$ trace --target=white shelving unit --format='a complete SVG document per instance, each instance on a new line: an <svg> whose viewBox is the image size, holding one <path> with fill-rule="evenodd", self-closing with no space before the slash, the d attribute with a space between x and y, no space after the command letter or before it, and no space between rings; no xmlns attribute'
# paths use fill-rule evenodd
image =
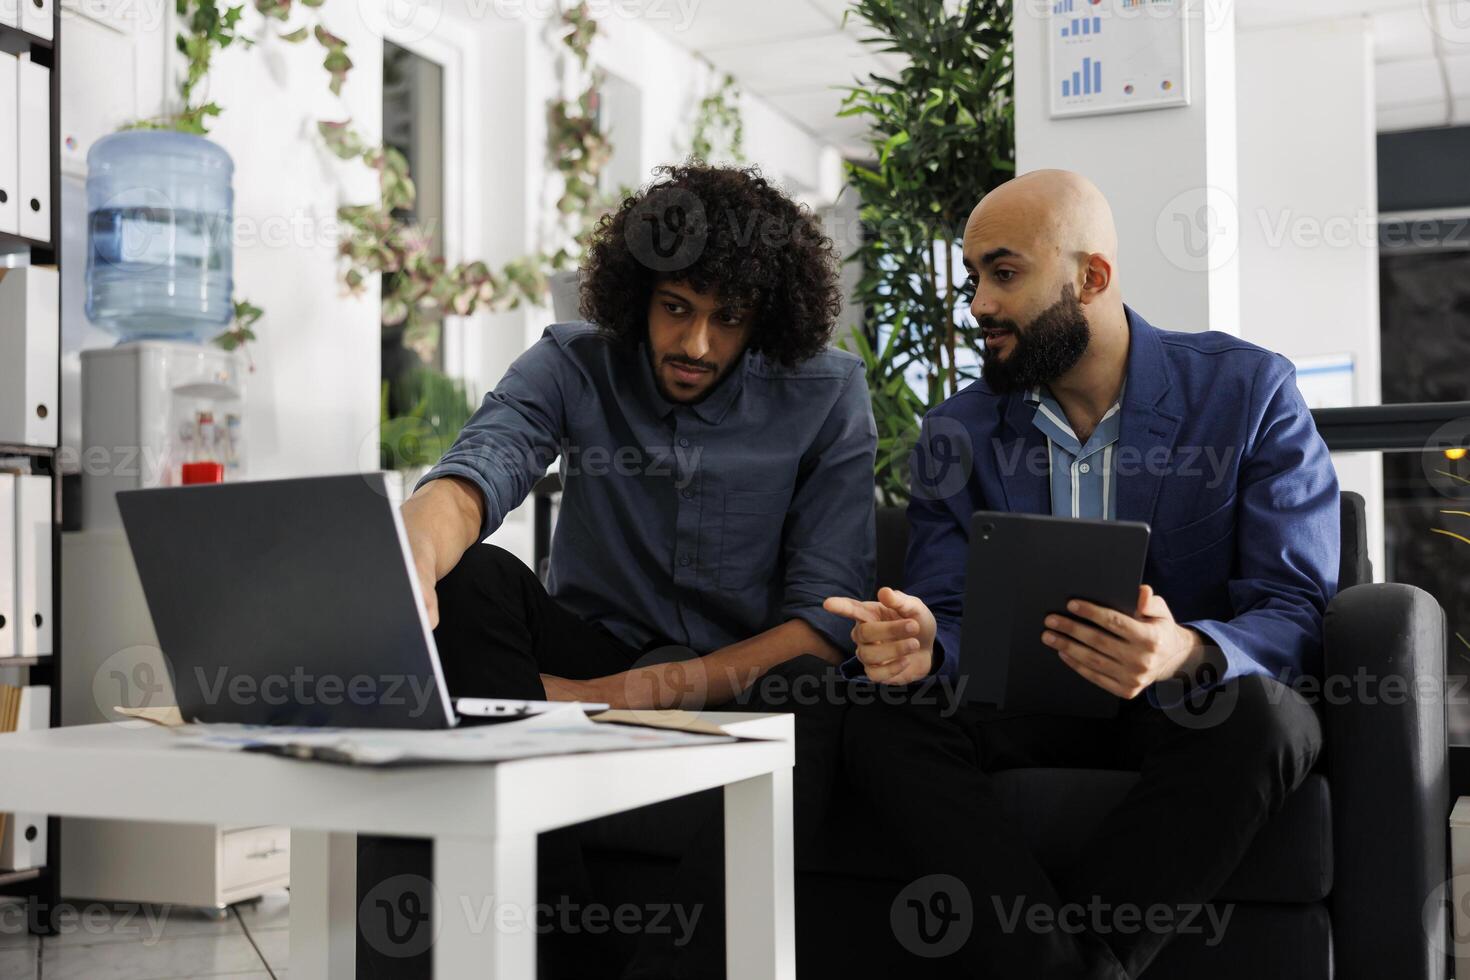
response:
<svg viewBox="0 0 1470 980"><path fill-rule="evenodd" d="M0 7L0 268L6 275L27 276L26 267L60 268L60 75L61 21L55 0L22 0ZM14 352L27 349L30 362L23 379L0 380L10 397L0 399L7 416L0 420L0 467L49 480L50 531L18 551L44 570L39 594L50 593L45 616L37 609L11 625L11 634L1 639L0 681L20 686L50 688L49 705L44 708L53 727L59 724L61 657L59 571L61 491L56 434L60 411L59 315L54 316L56 336L40 335L23 318L0 313L0 354L14 371ZM50 934L59 897L60 832L57 819L42 817L46 835L44 863L20 869L0 868L0 893L29 900L28 921L31 931ZM16 523L11 514L0 515L0 535L16 536ZM60 288L46 283L57 295L39 297L53 314L60 309ZM14 632L29 630L25 645L15 643ZM35 655L15 655L34 647Z"/></svg>

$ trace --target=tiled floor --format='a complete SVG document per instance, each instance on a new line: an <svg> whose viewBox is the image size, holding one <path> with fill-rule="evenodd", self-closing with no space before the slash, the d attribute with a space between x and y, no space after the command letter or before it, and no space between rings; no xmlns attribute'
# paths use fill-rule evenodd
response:
<svg viewBox="0 0 1470 980"><path fill-rule="evenodd" d="M257 903L236 906L218 920L192 909L82 902L69 904L58 914L58 935L39 940L25 931L24 906L0 898L0 978L7 980L189 980L226 976L235 980L278 980L287 977L289 906L287 891L270 892Z"/></svg>

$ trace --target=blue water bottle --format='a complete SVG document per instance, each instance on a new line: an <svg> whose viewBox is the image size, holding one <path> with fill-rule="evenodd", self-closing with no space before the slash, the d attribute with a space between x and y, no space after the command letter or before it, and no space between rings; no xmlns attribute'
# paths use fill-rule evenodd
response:
<svg viewBox="0 0 1470 980"><path fill-rule="evenodd" d="M232 320L233 232L232 160L222 148L201 136L165 131L130 131L112 134L96 142L88 153L88 207L87 316L123 341L148 338L203 342L221 331Z"/></svg>

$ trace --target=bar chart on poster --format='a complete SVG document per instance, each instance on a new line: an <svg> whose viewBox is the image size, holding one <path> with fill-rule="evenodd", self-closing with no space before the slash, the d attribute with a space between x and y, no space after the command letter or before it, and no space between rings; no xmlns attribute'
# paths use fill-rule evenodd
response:
<svg viewBox="0 0 1470 980"><path fill-rule="evenodd" d="M1056 117L1110 113L1181 106L1189 103L1188 39L1185 0L1049 0L1051 11L1049 34L1051 116Z"/></svg>

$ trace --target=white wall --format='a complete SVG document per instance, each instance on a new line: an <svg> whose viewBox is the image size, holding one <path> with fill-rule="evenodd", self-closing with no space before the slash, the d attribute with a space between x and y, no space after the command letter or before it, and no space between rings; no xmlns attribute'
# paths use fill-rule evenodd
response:
<svg viewBox="0 0 1470 980"><path fill-rule="evenodd" d="M347 296L339 280L337 206L376 199L377 176L362 164L337 160L324 147L316 131L317 121L349 118L370 145L381 138L381 41L348 6L324 6L327 28L347 40L355 66L339 100L329 92L318 46L267 40L251 49L224 51L211 78L210 93L226 109L211 134L235 158L236 291L267 311L256 330L261 339L253 353L256 369L250 380L247 433L251 477L256 479L376 468L380 386L380 286L374 277L358 297ZM246 24L259 17L247 6Z"/></svg>
<svg viewBox="0 0 1470 980"><path fill-rule="evenodd" d="M1018 173L1045 168L1073 169L1091 178L1109 199L1118 225L1120 277L1125 298L1143 316L1162 328L1191 331L1212 329L1235 333L1239 331L1239 282L1230 211L1236 198L1234 6L1209 0L1186 0L1190 40L1191 105L1132 113L1054 119L1050 118L1047 80L1049 4L1017 4L1015 16L1016 133Z"/></svg>
<svg viewBox="0 0 1470 980"><path fill-rule="evenodd" d="M1243 338L1294 358L1346 353L1354 357L1354 405L1380 405L1376 133L1373 40L1366 20L1347 18L1279 28L1241 31L1238 37L1240 255ZM1384 570L1381 454L1339 454L1335 459L1342 485L1367 498L1369 545L1378 575Z"/></svg>

